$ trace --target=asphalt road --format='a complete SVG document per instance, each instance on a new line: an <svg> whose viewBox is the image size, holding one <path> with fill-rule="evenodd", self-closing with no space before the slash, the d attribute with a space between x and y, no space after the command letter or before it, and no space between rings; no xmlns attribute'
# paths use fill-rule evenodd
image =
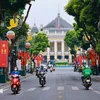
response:
<svg viewBox="0 0 100 100"><path fill-rule="evenodd" d="M82 86L81 78L81 74L77 72L73 72L73 68L57 68L55 72L48 72L46 76L47 82L47 83L44 88L39 85L38 78L34 75L27 78L22 81L22 90L16 95L12 94L12 90L11 92L9 85L1 89L3 89L3 93L0 93L0 100L100 100L100 81L96 79L92 79L92 84L93 84L89 90L85 90L84 86Z"/></svg>

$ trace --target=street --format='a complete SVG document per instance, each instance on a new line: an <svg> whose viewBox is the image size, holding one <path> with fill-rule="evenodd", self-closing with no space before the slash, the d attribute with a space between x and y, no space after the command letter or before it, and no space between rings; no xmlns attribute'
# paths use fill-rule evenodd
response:
<svg viewBox="0 0 100 100"><path fill-rule="evenodd" d="M11 90L9 86L4 87L6 88L1 88L3 89L3 93L0 93L0 100L99 100L100 98L100 80L98 80L94 78L92 80L92 85L89 90L85 90L84 86L82 85L81 78L81 73L75 72L73 72L73 68L56 68L56 71L54 72L50 72L49 69L46 75L47 83L45 86L46 87L41 87L39 84L38 78L34 75L31 76L27 78L22 81L22 88L18 95L14 95Z"/></svg>

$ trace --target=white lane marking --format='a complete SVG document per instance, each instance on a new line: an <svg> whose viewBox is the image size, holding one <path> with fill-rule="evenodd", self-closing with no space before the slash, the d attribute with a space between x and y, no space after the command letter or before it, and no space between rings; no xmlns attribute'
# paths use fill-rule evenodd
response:
<svg viewBox="0 0 100 100"><path fill-rule="evenodd" d="M100 92L98 91L94 91L96 90L92 91L98 94L100 94Z"/></svg>
<svg viewBox="0 0 100 100"><path fill-rule="evenodd" d="M7 91L9 89L3 89L3 91Z"/></svg>
<svg viewBox="0 0 100 100"><path fill-rule="evenodd" d="M33 91L37 88L31 88L26 91Z"/></svg>
<svg viewBox="0 0 100 100"><path fill-rule="evenodd" d="M79 88L75 86L74 87L73 85L72 90L79 90Z"/></svg>
<svg viewBox="0 0 100 100"><path fill-rule="evenodd" d="M62 86L60 86L56 89L59 90L64 90L64 87Z"/></svg>
<svg viewBox="0 0 100 100"><path fill-rule="evenodd" d="M9 89L0 89L0 94L2 94Z"/></svg>
<svg viewBox="0 0 100 100"><path fill-rule="evenodd" d="M5 89L11 86L9 85L5 87L4 86L0 88L2 88ZM10 83L9 82L9 84L10 84Z"/></svg>
<svg viewBox="0 0 100 100"><path fill-rule="evenodd" d="M93 90L95 90L91 87L88 89Z"/></svg>
<svg viewBox="0 0 100 100"><path fill-rule="evenodd" d="M3 89L0 89L0 94L3 94Z"/></svg>
<svg viewBox="0 0 100 100"><path fill-rule="evenodd" d="M100 92L95 90L94 89L90 87L90 89L94 92L98 94L100 94Z"/></svg>
<svg viewBox="0 0 100 100"><path fill-rule="evenodd" d="M49 87L44 87L43 90L49 90L51 88Z"/></svg>

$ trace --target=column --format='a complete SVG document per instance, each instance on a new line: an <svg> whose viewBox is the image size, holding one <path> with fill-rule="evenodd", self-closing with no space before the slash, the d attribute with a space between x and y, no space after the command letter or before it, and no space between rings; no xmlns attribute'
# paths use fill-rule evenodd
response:
<svg viewBox="0 0 100 100"><path fill-rule="evenodd" d="M47 61L51 60L50 59L50 48L47 48Z"/></svg>
<svg viewBox="0 0 100 100"><path fill-rule="evenodd" d="M54 54L55 52L54 57L56 61L57 58L57 41L55 39L54 44Z"/></svg>
<svg viewBox="0 0 100 100"><path fill-rule="evenodd" d="M62 52L62 59L64 59L64 41L62 39L62 48L61 46Z"/></svg>
<svg viewBox="0 0 100 100"><path fill-rule="evenodd" d="M69 52L69 63L72 63L72 56Z"/></svg>

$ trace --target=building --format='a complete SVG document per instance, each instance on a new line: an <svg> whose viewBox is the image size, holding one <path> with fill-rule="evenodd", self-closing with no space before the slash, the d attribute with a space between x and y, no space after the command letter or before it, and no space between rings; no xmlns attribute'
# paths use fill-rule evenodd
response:
<svg viewBox="0 0 100 100"><path fill-rule="evenodd" d="M43 54L45 58L45 60L49 61L50 60L58 60L62 61L61 60L63 61L68 60L70 63L71 61L71 55L69 51L70 51L68 46L67 45L64 41L64 39L66 32L73 29L73 27L67 22L63 19L61 17L59 12L57 16L57 17L44 27L43 28L49 39L50 43L50 48L47 48L47 49Z"/></svg>

